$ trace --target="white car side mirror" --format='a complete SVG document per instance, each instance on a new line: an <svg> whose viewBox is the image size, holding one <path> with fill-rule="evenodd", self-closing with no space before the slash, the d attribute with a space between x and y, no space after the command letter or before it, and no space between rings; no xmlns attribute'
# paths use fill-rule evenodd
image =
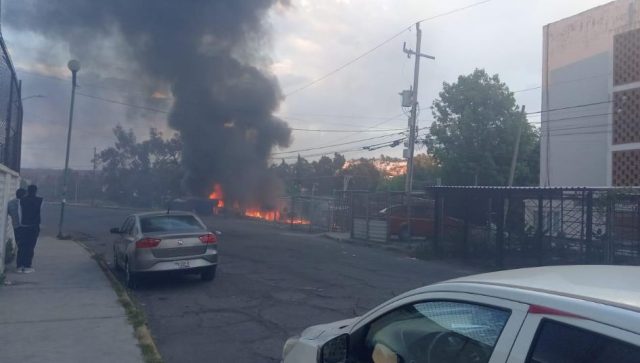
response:
<svg viewBox="0 0 640 363"><path fill-rule="evenodd" d="M349 340L349 334L343 334L332 339L328 341L320 348L319 361L318 363L347 363Z"/></svg>

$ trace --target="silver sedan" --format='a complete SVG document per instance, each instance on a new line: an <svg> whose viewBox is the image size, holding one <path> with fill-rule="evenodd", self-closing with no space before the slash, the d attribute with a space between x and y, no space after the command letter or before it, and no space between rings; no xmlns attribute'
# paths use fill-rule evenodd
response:
<svg viewBox="0 0 640 363"><path fill-rule="evenodd" d="M219 232L210 232L195 214L182 212L153 212L133 214L127 217L121 227L111 229L111 233L118 235L113 244L113 263L115 268L124 270L126 285L131 288L136 287L138 279L141 273L169 271L182 271L190 273L199 273L204 281L214 280L218 258L217 244Z"/></svg>

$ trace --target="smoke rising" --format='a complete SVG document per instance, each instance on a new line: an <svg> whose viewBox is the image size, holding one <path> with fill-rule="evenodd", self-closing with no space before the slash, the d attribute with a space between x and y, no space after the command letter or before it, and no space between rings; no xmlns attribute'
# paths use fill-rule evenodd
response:
<svg viewBox="0 0 640 363"><path fill-rule="evenodd" d="M285 122L273 116L283 97L277 81L266 69L269 62L262 52L269 40L268 25L265 20L269 10L277 4L288 5L288 1L278 0L114 0L103 1L83 0L23 0L6 2L3 17L9 26L21 30L36 32L54 41L66 41L72 54L83 63L108 63L109 59L95 58L108 53L110 59L121 61L123 57L135 64L142 81L170 88L174 101L168 120L169 125L180 133L184 141L183 160L186 172L183 184L191 195L206 196L212 191L214 183L222 184L227 198L245 205L251 202L269 205L278 184L268 171L268 158L273 146L289 146L292 131ZM105 52L106 43L110 44L113 51ZM104 39L118 39L109 43Z"/></svg>

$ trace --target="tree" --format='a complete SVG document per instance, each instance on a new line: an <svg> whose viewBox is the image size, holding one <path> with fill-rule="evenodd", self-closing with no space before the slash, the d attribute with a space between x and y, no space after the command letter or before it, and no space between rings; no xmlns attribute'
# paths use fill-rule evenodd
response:
<svg viewBox="0 0 640 363"><path fill-rule="evenodd" d="M349 190L364 190L375 191L377 188L381 180L381 174L372 162L364 158L362 158L354 162L353 162L347 167L341 171L341 175L345 176L349 176L352 178L349 184Z"/></svg>
<svg viewBox="0 0 640 363"><path fill-rule="evenodd" d="M425 185L434 185L439 175L439 168L433 158L426 154L419 154L414 157L414 178L413 176L414 191ZM384 180L379 187L380 190L398 191L404 191L405 189L406 174L394 176ZM399 159L393 159L389 157L381 156L381 160L387 160L394 161Z"/></svg>
<svg viewBox="0 0 640 363"><path fill-rule="evenodd" d="M539 136L537 130L529 124L517 105L513 94L497 75L489 76L484 70L476 69L472 74L459 77L456 83L443 83L443 89L433 104L433 115L435 119L425 142L429 151L441 168L443 183L453 185L506 185L519 124L523 122L519 159L514 185L530 185L537 184L539 163Z"/></svg>
<svg viewBox="0 0 640 363"><path fill-rule="evenodd" d="M284 183L288 194L296 195L303 192L308 193L314 190L315 195L332 195L334 190L341 190L343 181L340 171L345 163L345 158L341 154L335 153L333 159L327 156L322 156L319 160L310 162L299 155L295 163L287 164L284 159L277 165L272 165L271 169Z"/></svg>
<svg viewBox="0 0 640 363"><path fill-rule="evenodd" d="M100 152L98 156L98 161L102 167L103 188L107 199L120 203L144 206L154 206L163 205L167 200L181 195L181 179L183 175L181 165L182 142L178 135L168 139L164 139L163 134L155 129L149 129L149 139L142 142L138 142L132 130L124 130L120 125L113 129L116 141L114 146Z"/></svg>

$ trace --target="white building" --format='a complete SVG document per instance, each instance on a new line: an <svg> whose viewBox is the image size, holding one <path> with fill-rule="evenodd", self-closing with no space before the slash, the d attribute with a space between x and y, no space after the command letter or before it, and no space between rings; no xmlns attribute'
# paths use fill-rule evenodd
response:
<svg viewBox="0 0 640 363"><path fill-rule="evenodd" d="M543 61L540 186L640 186L640 0L617 0L545 26L543 32Z"/></svg>

